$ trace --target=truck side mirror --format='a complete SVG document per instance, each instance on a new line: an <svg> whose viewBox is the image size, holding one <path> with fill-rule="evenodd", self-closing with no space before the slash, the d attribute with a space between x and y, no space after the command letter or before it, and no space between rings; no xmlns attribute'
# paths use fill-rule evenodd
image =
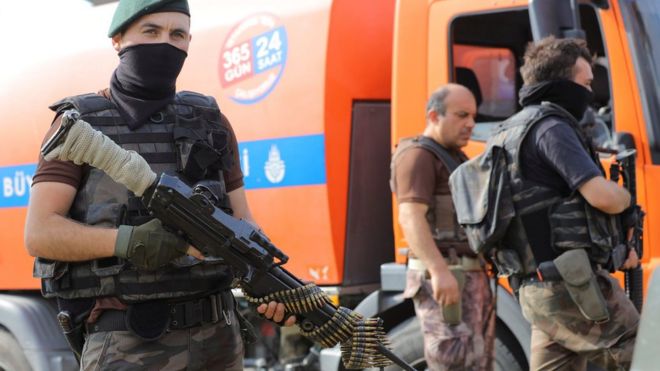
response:
<svg viewBox="0 0 660 371"><path fill-rule="evenodd" d="M579 4L577 0L529 0L529 14L531 27L534 40L537 41L553 34L556 38L575 38L586 39L585 31L581 28L579 8Z"/></svg>

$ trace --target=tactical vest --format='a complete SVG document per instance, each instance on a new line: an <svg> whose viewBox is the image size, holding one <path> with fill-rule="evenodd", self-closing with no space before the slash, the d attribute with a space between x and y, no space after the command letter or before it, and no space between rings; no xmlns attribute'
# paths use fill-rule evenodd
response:
<svg viewBox="0 0 660 371"><path fill-rule="evenodd" d="M467 240L464 230L458 223L456 213L451 195L449 192L441 194L434 194L434 200L426 214L426 218L429 224L435 242L440 251L445 255L449 254L449 250L453 248L460 255L464 255L475 256L474 252L470 249ZM429 139L425 139L421 137L408 138L402 139L398 145L396 150L392 157L391 166L391 175L390 184L392 191L396 193L396 161L403 153L412 148L423 148L433 153L436 158L441 161L450 174L457 165L467 160L467 157L461 152L459 152L460 161L450 157L449 152L437 143ZM443 154L438 151L445 151Z"/></svg>
<svg viewBox="0 0 660 371"><path fill-rule="evenodd" d="M593 264L607 264L612 250L618 242L619 234L615 217L595 209L585 201L578 191L567 197L561 195L555 190L527 180L521 172L520 151L523 141L534 125L551 116L557 117L570 124L577 134L584 147L604 174L597 156L579 130L578 123L569 113L555 104L544 102L543 104L525 107L522 111L500 124L494 131L489 141L504 148L506 152L511 193L516 214L499 246L495 251L495 260L501 274L525 275L533 274L537 267L527 234L535 232L525 227L525 218L534 213L545 210L548 216L546 225L536 225L532 228L549 228L551 237L550 245L557 254L569 249L586 249Z"/></svg>
<svg viewBox="0 0 660 371"><path fill-rule="evenodd" d="M90 94L66 98L49 107L59 114L72 107L80 112L80 118L108 136L124 149L136 151L147 160L153 171L159 174L165 172L174 174L191 185L203 180L220 200L218 206L227 209L229 205L222 173L232 167L232 153L228 143L228 129L221 126L219 108L213 98L190 92L181 92L176 95L174 101L163 110L153 115L145 125L133 130L125 124L114 104L102 95ZM185 256L156 271L139 270L127 261L115 257L83 262L61 262L38 258L35 262L34 275L42 279L42 292L45 297L72 299L108 296L118 297L125 302L137 302L158 299L177 299L229 288L232 278L229 267L218 260L203 263L189 256ZM115 182L100 170L85 165L81 182L69 214L71 219L93 226L115 228L121 225L139 225L151 219L142 202L123 186Z"/></svg>

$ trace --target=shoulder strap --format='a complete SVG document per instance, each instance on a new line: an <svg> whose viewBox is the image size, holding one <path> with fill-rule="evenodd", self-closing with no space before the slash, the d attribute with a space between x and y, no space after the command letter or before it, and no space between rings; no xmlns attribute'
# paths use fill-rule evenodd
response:
<svg viewBox="0 0 660 371"><path fill-rule="evenodd" d="M183 104L192 106L220 110L216 101L213 97L190 91L181 91L176 94L175 99L175 103L179 104Z"/></svg>
<svg viewBox="0 0 660 371"><path fill-rule="evenodd" d="M82 115L88 114L94 112L115 108L115 105L108 99L100 95L93 93L86 94L68 97L61 100L49 106L50 109L59 113L71 108L74 108Z"/></svg>
<svg viewBox="0 0 660 371"><path fill-rule="evenodd" d="M432 152L438 159L442 161L444 165L448 168L450 174L461 164L450 155L448 151L441 145L433 140L429 138L424 136L419 136L416 140L422 147Z"/></svg>

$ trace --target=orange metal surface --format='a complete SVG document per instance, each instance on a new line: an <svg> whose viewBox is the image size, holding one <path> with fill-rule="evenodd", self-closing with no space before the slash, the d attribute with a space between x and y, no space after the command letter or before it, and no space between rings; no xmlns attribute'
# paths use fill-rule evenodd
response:
<svg viewBox="0 0 660 371"><path fill-rule="evenodd" d="M376 12L373 2L345 0L335 0L332 6L325 79L326 94L324 98L325 110L326 166L327 171L328 201L330 206L333 242L338 266L343 270L344 249L346 237L347 195L348 193L351 125L353 102L361 100L390 100L390 86L394 5L394 0L380 0Z"/></svg>
<svg viewBox="0 0 660 371"><path fill-rule="evenodd" d="M613 98L616 130L629 132L633 134L638 151L637 164L637 182L639 201L646 212L644 223L644 255L643 259L645 291L651 274L660 263L660 247L656 246L660 238L660 230L658 221L660 209L660 193L651 191L660 183L660 166L652 164L649 143L641 101L640 92L636 82L646 77L636 75L629 42L629 37L624 26L618 2L612 2L611 12L600 11L605 34L618 42L613 48L608 50L610 60L614 94Z"/></svg>

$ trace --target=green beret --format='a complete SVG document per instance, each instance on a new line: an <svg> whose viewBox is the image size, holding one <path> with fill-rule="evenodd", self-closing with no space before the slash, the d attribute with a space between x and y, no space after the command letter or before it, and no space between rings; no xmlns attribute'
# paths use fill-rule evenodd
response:
<svg viewBox="0 0 660 371"><path fill-rule="evenodd" d="M112 37L118 33L122 32L126 28L133 22L144 15L160 12L180 12L190 16L189 8L187 0L120 0L112 20L107 37Z"/></svg>

